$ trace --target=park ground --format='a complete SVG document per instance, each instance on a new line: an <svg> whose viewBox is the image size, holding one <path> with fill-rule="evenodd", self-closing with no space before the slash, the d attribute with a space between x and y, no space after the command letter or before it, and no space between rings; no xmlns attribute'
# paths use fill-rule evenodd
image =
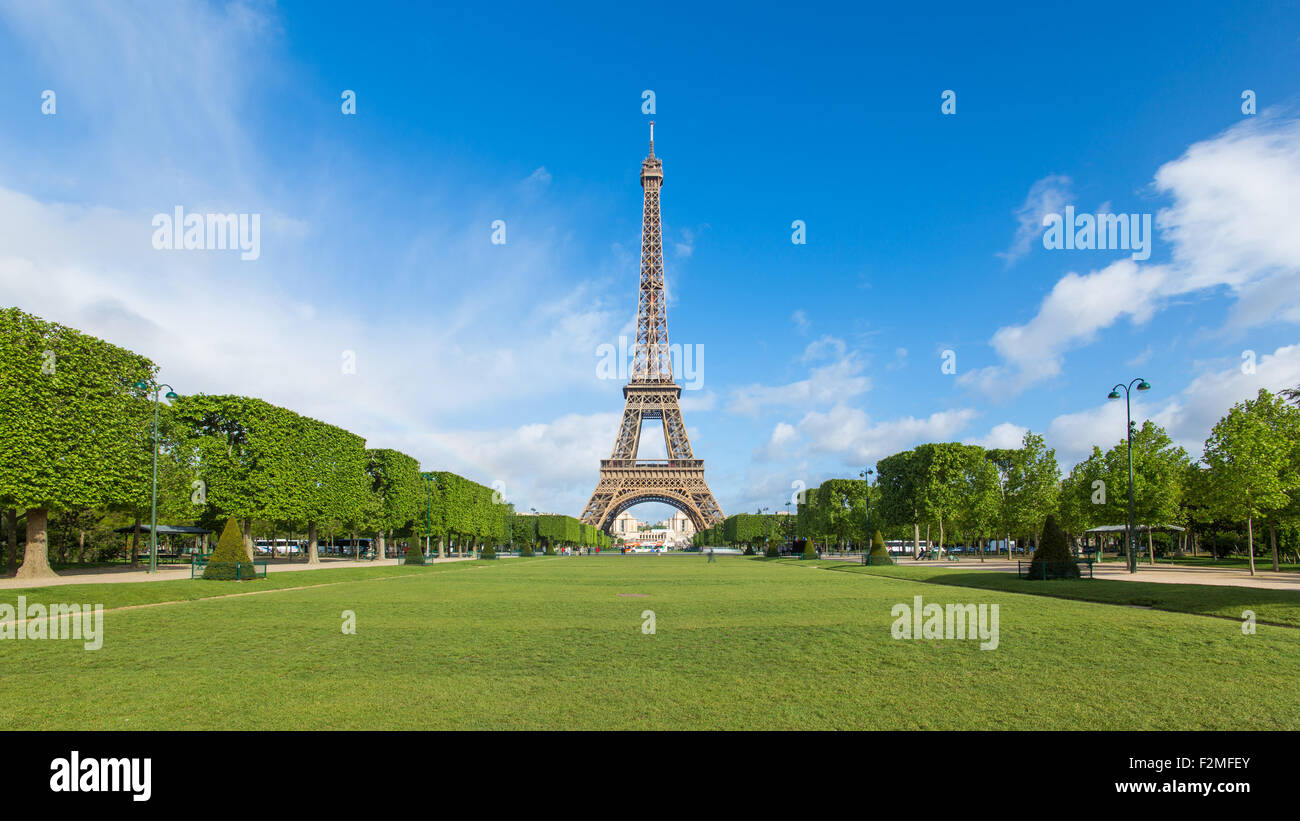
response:
<svg viewBox="0 0 1300 821"><path fill-rule="evenodd" d="M1292 697L1300 656L1300 594L1295 591L1126 581L1023 581L1011 574L945 567L870 567L830 561L608 555L596 557L449 562L429 567L376 566L305 570L242 583L180 579L145 583L81 584L0 591L0 601L103 603L104 646L89 652L77 641L0 640L6 698L0 699L0 729L658 729L691 728L802 729L1300 729L1300 703ZM981 651L978 640L894 640L891 609L919 596L927 603L999 604L998 648ZM1253 610L1258 632L1243 634L1241 613ZM355 634L344 633L345 611L355 613ZM643 633L647 610L653 611L655 632Z"/></svg>

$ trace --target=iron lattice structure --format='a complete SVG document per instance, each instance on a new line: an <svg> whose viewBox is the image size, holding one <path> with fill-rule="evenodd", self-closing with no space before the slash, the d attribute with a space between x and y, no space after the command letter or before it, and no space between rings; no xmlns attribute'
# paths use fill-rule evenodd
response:
<svg viewBox="0 0 1300 821"><path fill-rule="evenodd" d="M626 405L610 459L601 461L599 482L585 508L581 521L609 531L619 513L641 502L661 502L675 507L689 516L698 531L721 522L724 516L705 480L703 461L694 457L679 403L681 388L674 382L667 327L661 228L660 192L663 182L662 161L654 156L653 123L651 123L649 156L643 161L640 178L644 193L643 228L636 342L629 382L623 389ZM663 423L667 459L642 461L637 458L643 420L658 419Z"/></svg>

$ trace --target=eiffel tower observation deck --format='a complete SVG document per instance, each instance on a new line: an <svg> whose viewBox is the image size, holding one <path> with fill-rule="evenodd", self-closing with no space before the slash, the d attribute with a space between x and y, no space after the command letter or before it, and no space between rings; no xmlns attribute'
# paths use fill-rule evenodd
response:
<svg viewBox="0 0 1300 821"><path fill-rule="evenodd" d="M640 179L643 190L643 227L636 340L629 382L623 389L625 407L610 459L601 460L599 482L582 514L582 521L609 531L615 518L623 511L641 502L657 502L671 505L689 516L698 531L722 521L723 514L704 478L704 463L693 454L679 403L681 388L674 380L668 336L664 282L660 196L664 178L662 161L654 155L654 122L650 123L649 154L642 164ZM667 459L643 460L637 458L642 424L645 419L662 420Z"/></svg>

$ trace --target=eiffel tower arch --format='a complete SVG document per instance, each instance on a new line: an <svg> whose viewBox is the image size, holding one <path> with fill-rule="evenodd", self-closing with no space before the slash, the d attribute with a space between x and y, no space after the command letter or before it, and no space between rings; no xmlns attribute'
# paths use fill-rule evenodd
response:
<svg viewBox="0 0 1300 821"><path fill-rule="evenodd" d="M625 407L610 459L601 460L599 482L584 510L581 521L610 531L615 518L626 509L643 502L659 502L673 506L688 516L698 531L713 526L723 519L722 512L705 480L703 460L694 458L679 402L681 389L674 381L666 321L660 204L660 191L663 181L662 161L654 156L653 125L651 121L649 155L643 162L640 178L644 193L642 246L637 331L629 383L623 389ZM647 460L637 459L643 420L662 420L667 459Z"/></svg>

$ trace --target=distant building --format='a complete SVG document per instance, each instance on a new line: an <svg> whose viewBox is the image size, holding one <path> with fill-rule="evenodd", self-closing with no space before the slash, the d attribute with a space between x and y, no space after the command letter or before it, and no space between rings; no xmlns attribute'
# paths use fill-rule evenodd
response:
<svg viewBox="0 0 1300 821"><path fill-rule="evenodd" d="M626 538L636 536L642 524L626 510L617 516L612 525L612 536Z"/></svg>

